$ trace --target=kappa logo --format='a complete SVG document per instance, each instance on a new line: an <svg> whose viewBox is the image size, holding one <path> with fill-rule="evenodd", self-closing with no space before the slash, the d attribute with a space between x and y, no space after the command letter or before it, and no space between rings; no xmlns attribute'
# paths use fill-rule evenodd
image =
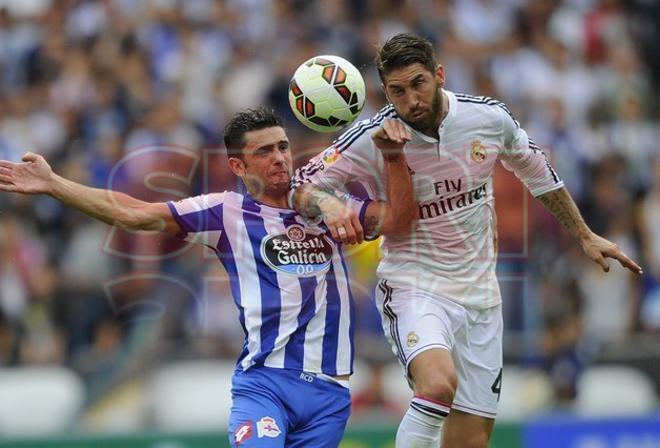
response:
<svg viewBox="0 0 660 448"><path fill-rule="evenodd" d="M483 162L486 158L486 148L480 140L475 140L471 142L471 157L473 161L479 163Z"/></svg>
<svg viewBox="0 0 660 448"><path fill-rule="evenodd" d="M250 439L253 435L253 431L252 427L253 425L251 421L248 421L239 426L234 433L234 439L237 447L240 447L240 445Z"/></svg>
<svg viewBox="0 0 660 448"><path fill-rule="evenodd" d="M419 336L413 331L412 331L408 333L407 338L407 343L408 347L412 348L413 347L419 342Z"/></svg>
<svg viewBox="0 0 660 448"><path fill-rule="evenodd" d="M271 438L275 438L279 436L281 432L275 420L271 417L263 417L256 424L257 428L257 432L258 438L268 437Z"/></svg>

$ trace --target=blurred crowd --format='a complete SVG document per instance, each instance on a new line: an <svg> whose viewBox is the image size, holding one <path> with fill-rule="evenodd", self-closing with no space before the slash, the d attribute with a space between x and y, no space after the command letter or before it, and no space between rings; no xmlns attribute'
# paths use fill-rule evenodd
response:
<svg viewBox="0 0 660 448"><path fill-rule="evenodd" d="M227 118L239 109L268 103L284 117L300 164L330 143L332 136L312 133L296 122L288 107L287 82L299 64L315 54L336 54L351 60L363 73L368 89L365 118L385 105L372 61L376 46L396 32L413 31L431 39L446 70L448 90L498 98L506 103L531 136L546 151L594 231L616 242L645 268L641 280L615 265L607 275L585 258L580 249L509 173L499 169L495 180L501 254L499 263L507 329L506 347L548 371L561 398L572 399L574 378L596 347L660 330L660 128L656 90L660 83L660 10L652 1L582 0L327 0L0 0L0 158L16 161L28 150L43 154L59 174L89 185L123 191L149 201L167 200L239 186L224 164L221 135ZM93 400L125 375L168 358L234 357L243 345L225 275L212 254L166 237L115 230L64 208L51 198L0 194L0 365L59 363L72 367L87 379ZM370 298L377 248L371 245L352 254L358 300L358 354L374 367L375 386L381 364L395 360L384 343ZM376 388L357 395L357 410L383 402Z"/></svg>

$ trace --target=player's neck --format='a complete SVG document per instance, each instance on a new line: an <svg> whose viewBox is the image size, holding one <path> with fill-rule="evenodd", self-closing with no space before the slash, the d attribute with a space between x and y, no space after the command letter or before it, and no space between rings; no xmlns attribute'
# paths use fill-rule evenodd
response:
<svg viewBox="0 0 660 448"><path fill-rule="evenodd" d="M260 194L255 194L251 193L251 195L255 200L264 205L277 208L289 208L287 197L287 192L276 191L278 192L263 192Z"/></svg>
<svg viewBox="0 0 660 448"><path fill-rule="evenodd" d="M441 107L439 111L439 118L438 116L435 130L437 131L447 116L449 111L449 97L441 87Z"/></svg>

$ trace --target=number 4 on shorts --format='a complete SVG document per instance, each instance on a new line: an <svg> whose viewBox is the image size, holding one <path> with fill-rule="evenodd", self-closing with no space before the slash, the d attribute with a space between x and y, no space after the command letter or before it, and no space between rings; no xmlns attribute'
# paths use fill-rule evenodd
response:
<svg viewBox="0 0 660 448"><path fill-rule="evenodd" d="M501 393L502 373L502 369L501 368L497 377L491 387L491 391L496 394L497 394L498 398L497 396L498 401L499 401Z"/></svg>

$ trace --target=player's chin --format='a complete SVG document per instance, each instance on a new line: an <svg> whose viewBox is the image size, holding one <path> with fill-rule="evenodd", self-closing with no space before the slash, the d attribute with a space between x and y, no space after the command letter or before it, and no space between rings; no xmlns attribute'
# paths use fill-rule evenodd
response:
<svg viewBox="0 0 660 448"><path fill-rule="evenodd" d="M405 118L407 122L414 123L420 123L425 122L428 118L428 112L424 111L417 111L419 112L410 113L406 114Z"/></svg>
<svg viewBox="0 0 660 448"><path fill-rule="evenodd" d="M287 177L282 176L282 178L278 179L274 179L270 182L269 189L274 192L288 192L290 184L290 176L285 176Z"/></svg>
<svg viewBox="0 0 660 448"><path fill-rule="evenodd" d="M428 127L432 122L431 117L429 113L426 112L421 114L408 115L405 120L411 127L418 129L423 129Z"/></svg>
<svg viewBox="0 0 660 448"><path fill-rule="evenodd" d="M270 183L273 184L277 184L284 183L288 185L291 179L291 175L287 172L277 172L279 173L275 173L270 176Z"/></svg>

